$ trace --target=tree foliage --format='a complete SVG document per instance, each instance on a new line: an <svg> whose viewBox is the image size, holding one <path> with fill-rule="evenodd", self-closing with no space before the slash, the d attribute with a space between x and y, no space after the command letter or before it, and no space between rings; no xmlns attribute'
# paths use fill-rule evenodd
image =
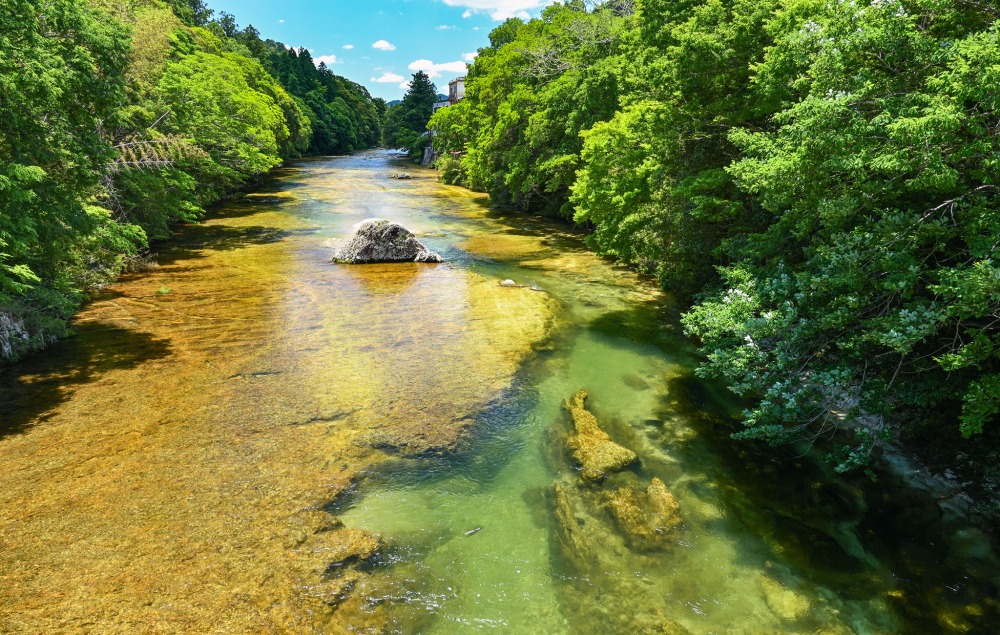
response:
<svg viewBox="0 0 1000 635"><path fill-rule="evenodd" d="M541 19L527 22L512 17L490 35L491 46L481 50L467 78L466 99L456 106L440 110L429 125L439 134L435 146L449 156L441 167L450 173L461 174L462 183L489 193L496 202L551 215L574 216L567 196L580 164L581 132L613 116L618 106L620 78L626 60L621 54L621 39L624 35L625 20L609 12L587 13L579 2L546 8ZM450 157L461 152L460 161Z"/></svg>
<svg viewBox="0 0 1000 635"><path fill-rule="evenodd" d="M1000 70L999 13L989 2L926 0L639 0L634 3L565 3L549 7L537 21L510 20L495 30L469 72L467 100L434 116L443 178L489 192L495 202L573 219L591 228L589 240L597 250L650 272L690 307L684 320L687 331L700 340L706 360L701 373L724 380L749 403L741 436L769 442L814 442L844 470L862 464L877 442L909 426L947 426L971 437L996 424L1000 410L1000 200L998 131Z"/></svg>
<svg viewBox="0 0 1000 635"><path fill-rule="evenodd" d="M412 158L419 157L429 142L427 127L433 111L434 104L437 100L437 90L427 74L419 70L413 76L406 94L401 102L387 111L383 143L388 146L407 150Z"/></svg>
<svg viewBox="0 0 1000 635"><path fill-rule="evenodd" d="M93 204L92 195L113 152L104 132L125 94L124 73L128 63L128 30L102 12L89 9L72 0L54 0L43 5L27 0L11 0L0 5L0 324L0 356L9 357L43 345L62 330L63 321L75 306L90 270L113 270L123 254L133 253L143 237L139 228L116 224L105 211Z"/></svg>
<svg viewBox="0 0 1000 635"><path fill-rule="evenodd" d="M231 15L214 16L202 0L135 0L125 3L108 0L11 0L0 4L0 362L15 359L59 336L88 290L110 281L155 238L169 237L172 223L197 221L206 206L292 157L306 153L346 152L378 143L382 111L363 88L316 66L306 52L261 39L252 26L240 31Z"/></svg>

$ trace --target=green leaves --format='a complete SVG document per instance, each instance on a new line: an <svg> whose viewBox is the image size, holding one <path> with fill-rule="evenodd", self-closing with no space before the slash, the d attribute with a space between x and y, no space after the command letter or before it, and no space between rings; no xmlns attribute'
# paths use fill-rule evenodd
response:
<svg viewBox="0 0 1000 635"><path fill-rule="evenodd" d="M1000 414L1000 374L991 374L972 382L969 386L963 398L961 422L961 431L964 437L968 437L982 433L985 425L993 418Z"/></svg>
<svg viewBox="0 0 1000 635"><path fill-rule="evenodd" d="M310 147L314 135L309 113L330 133L329 144L315 151L347 151L378 142L381 116L366 90L315 66L306 52L290 52L278 42L263 43L252 28L237 31L231 17L222 16L231 32L210 21L211 13L200 0L171 0L176 16L161 2L117 3L110 0L10 0L0 4L0 322L0 362L16 358L64 333L66 322L88 290L109 282L153 238L169 237L171 223L200 219L203 207ZM314 94L320 117L297 95L292 97L275 77L308 83L301 95Z"/></svg>
<svg viewBox="0 0 1000 635"><path fill-rule="evenodd" d="M823 439L823 452L845 470L862 465L877 445L913 421L975 435L1000 414L994 378L1000 371L1000 214L1000 109L1000 50L994 13L982 4L936 0L689 0L642 0L636 18L606 22L595 13L552 6L540 21L504 24L470 71L468 103L434 119L449 157L448 175L489 192L495 201L538 212L554 208L593 229L588 241L596 250L658 275L664 287L694 305L684 318L685 329L702 342L705 375L723 379L748 402L742 438L781 442Z"/></svg>
<svg viewBox="0 0 1000 635"><path fill-rule="evenodd" d="M469 73L466 98L462 103L440 111L429 125L440 134L434 145L448 154L449 178L459 178L462 184L488 192L496 202L537 213L570 219L575 214L569 198L581 163L582 133L596 123L610 119L617 108L623 63L620 44L632 19L621 17L612 11L588 13L578 6L554 5L546 9L541 19L525 22L512 18L491 34L492 46L481 51Z"/></svg>
<svg viewBox="0 0 1000 635"><path fill-rule="evenodd" d="M786 103L766 127L743 127L728 134L742 155L727 168L739 188L753 196L774 219L764 231L732 244L730 252L760 291L755 316L739 315L721 301L732 291L717 292L688 313L688 332L703 338L708 373L731 380L743 393L755 397L747 418L747 436L774 438L777 426L795 438L812 436L837 414L843 418L836 428L883 429L873 414L907 413L907 419L960 420L963 435L978 433L1000 410L992 377L1000 368L994 352L1000 340L1000 278L997 274L998 222L996 189L996 98L970 70L973 58L987 77L993 72L998 49L995 33L968 32L968 7L947 9L932 3L834 3L786 2L767 27L776 40L754 72L753 87L767 103ZM784 324L781 339L762 347L763 358L748 357L739 334L766 343L759 316L784 311L796 317ZM841 457L845 467L856 465L881 435L860 435ZM781 398L792 398L805 409L775 408ZM843 377L839 388L824 380L831 372ZM703 317L714 311L725 317L720 323ZM847 411L836 406L845 400L858 404Z"/></svg>
<svg viewBox="0 0 1000 635"><path fill-rule="evenodd" d="M424 71L417 71L413 76L408 90L401 103L388 110L383 138L386 145L407 150L413 159L419 158L430 140L427 134L428 123L432 116L434 104L437 100L437 89Z"/></svg>

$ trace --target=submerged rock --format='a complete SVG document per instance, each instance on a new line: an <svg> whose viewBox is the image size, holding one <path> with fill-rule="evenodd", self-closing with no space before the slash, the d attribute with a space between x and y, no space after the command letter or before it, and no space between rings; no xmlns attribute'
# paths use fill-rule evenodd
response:
<svg viewBox="0 0 1000 635"><path fill-rule="evenodd" d="M632 451L612 441L608 435L601 429L595 416L585 408L585 401L588 395L586 391L580 390L564 403L564 407L571 415L576 433L567 437L567 444L574 458L582 467L582 478L586 481L594 482L602 480L605 476L618 471L637 461L637 455Z"/></svg>
<svg viewBox="0 0 1000 635"><path fill-rule="evenodd" d="M809 613L811 609L810 601L800 594L783 586L769 577L763 575L760 580L760 584L766 603L773 613L782 619L792 621L803 617Z"/></svg>
<svg viewBox="0 0 1000 635"><path fill-rule="evenodd" d="M398 262L442 262L442 258L437 254L429 250L417 240L412 233L401 225L384 219L368 219L357 225L353 236L336 250L332 261L339 263L352 264Z"/></svg>
<svg viewBox="0 0 1000 635"><path fill-rule="evenodd" d="M584 524L577 518L565 489L558 484L554 484L552 493L555 518L555 534L558 545L564 557L578 570L587 571L595 560L592 539L584 530Z"/></svg>
<svg viewBox="0 0 1000 635"><path fill-rule="evenodd" d="M388 178L399 180L408 180L412 179L412 175L408 173L404 172L392 172L387 174Z"/></svg>
<svg viewBox="0 0 1000 635"><path fill-rule="evenodd" d="M688 630L662 611L656 604L661 600L656 589L648 586L640 574L628 575L653 561L646 555L628 565L624 564L627 552L621 545L620 538L608 530L606 516L592 514L594 493L589 487L564 487L557 483L551 489L551 504L554 515L553 536L558 553L570 568L565 576L561 576L557 591L561 602L571 613L578 629L573 632L631 633L637 635L690 635Z"/></svg>
<svg viewBox="0 0 1000 635"><path fill-rule="evenodd" d="M678 502L660 479L654 477L644 494L639 494L629 485L607 494L606 504L609 511L621 530L628 545L638 551L650 551L665 548L675 541L677 532L682 521Z"/></svg>

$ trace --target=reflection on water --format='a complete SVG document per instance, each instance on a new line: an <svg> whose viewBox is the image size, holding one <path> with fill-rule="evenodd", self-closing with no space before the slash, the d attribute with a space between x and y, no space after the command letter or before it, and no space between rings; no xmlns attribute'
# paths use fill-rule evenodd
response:
<svg viewBox="0 0 1000 635"><path fill-rule="evenodd" d="M691 377L692 353L679 335L668 301L629 273L593 257L566 228L488 210L474 194L435 183L433 173L418 171L410 182L387 179L391 155L374 153L354 157L303 161L245 200L229 204L203 225L187 228L150 273L127 277L80 315L76 337L0 377L0 632L441 633L860 633L987 632L998 617L996 562L986 535L942 518L937 502L885 477L880 484L836 480L809 461L770 456L728 440L733 410L719 392ZM364 217L400 221L448 261L440 265L335 266L328 262L332 245ZM561 403L580 388L590 392L588 406L614 440L639 454L640 464L597 484L583 484L564 446L569 424ZM682 523L666 543L647 548L622 533L649 502L644 493L655 478L676 498ZM526 287L499 287L507 277Z"/></svg>

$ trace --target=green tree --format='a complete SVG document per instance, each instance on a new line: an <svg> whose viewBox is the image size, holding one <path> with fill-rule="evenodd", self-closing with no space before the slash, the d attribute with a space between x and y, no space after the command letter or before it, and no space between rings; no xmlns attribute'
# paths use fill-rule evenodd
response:
<svg viewBox="0 0 1000 635"><path fill-rule="evenodd" d="M687 299L716 280L714 267L731 262L725 248L727 241L753 231L764 221L754 200L738 190L725 167L740 155L728 132L737 125L765 126L772 109L749 89L753 66L762 58L771 39L763 27L778 4L777 0L710 0L702 2L667 0L645 0L639 3L637 37L631 40L627 58L640 61L630 66L624 107L614 118L585 132L584 162L572 195L578 221L591 223L595 229L589 241L599 250L657 275L666 289Z"/></svg>
<svg viewBox="0 0 1000 635"><path fill-rule="evenodd" d="M203 27L209 23L214 13L206 4L203 0L166 0L167 2L186 25Z"/></svg>
<svg viewBox="0 0 1000 635"><path fill-rule="evenodd" d="M864 4L786 1L765 26L775 41L755 70L754 87L759 101L783 106L769 129L737 127L728 135L743 155L726 169L741 190L754 197L768 213L769 225L734 246L735 263L723 270L727 287L696 307L685 320L690 332L702 338L709 361L704 372L727 379L737 392L752 398L743 436L775 442L853 434L831 453L842 470L864 463L874 444L904 421L914 425L960 425L963 435L979 434L1000 413L1000 242L997 121L1000 50L993 11L981 4L886 0Z"/></svg>
<svg viewBox="0 0 1000 635"><path fill-rule="evenodd" d="M969 436L990 428L1000 415L1000 285L997 156L997 12L987 3L928 0L642 0L592 5L573 1L548 7L539 21L509 20L493 32L469 72L467 99L432 118L443 178L488 192L495 202L573 218L592 230L588 241L599 251L657 275L664 287L692 308L685 316L687 332L701 339L705 374L723 379L749 403L742 438L815 443L843 469L861 465L880 440L907 429L953 430Z"/></svg>
<svg viewBox="0 0 1000 635"><path fill-rule="evenodd" d="M439 111L431 125L440 136L434 143L447 154L440 165L450 181L458 180L474 188L488 192L494 201L529 211L572 219L574 211L568 197L580 166L581 132L613 116L618 108L622 70L621 41L629 29L630 21L610 11L587 12L579 2L549 7L538 20L527 22L511 18L490 35L491 46L481 50L468 76L466 99L459 105Z"/></svg>
<svg viewBox="0 0 1000 635"><path fill-rule="evenodd" d="M429 142L427 127L433 111L433 106L437 99L437 89L427 74L418 70L413 76L407 92L400 104L390 109L386 116L386 124L383 141L387 146L406 149L413 158L419 157Z"/></svg>
<svg viewBox="0 0 1000 635"><path fill-rule="evenodd" d="M11 359L43 345L64 328L65 320L80 302L80 289L99 273L115 271L123 254L131 253L143 237L140 229L117 224L108 212L93 204L93 196L113 152L103 131L124 96L124 79L128 58L128 31L102 11L89 9L75 0L53 0L42 5L28 0L10 0L0 5L0 358Z"/></svg>

